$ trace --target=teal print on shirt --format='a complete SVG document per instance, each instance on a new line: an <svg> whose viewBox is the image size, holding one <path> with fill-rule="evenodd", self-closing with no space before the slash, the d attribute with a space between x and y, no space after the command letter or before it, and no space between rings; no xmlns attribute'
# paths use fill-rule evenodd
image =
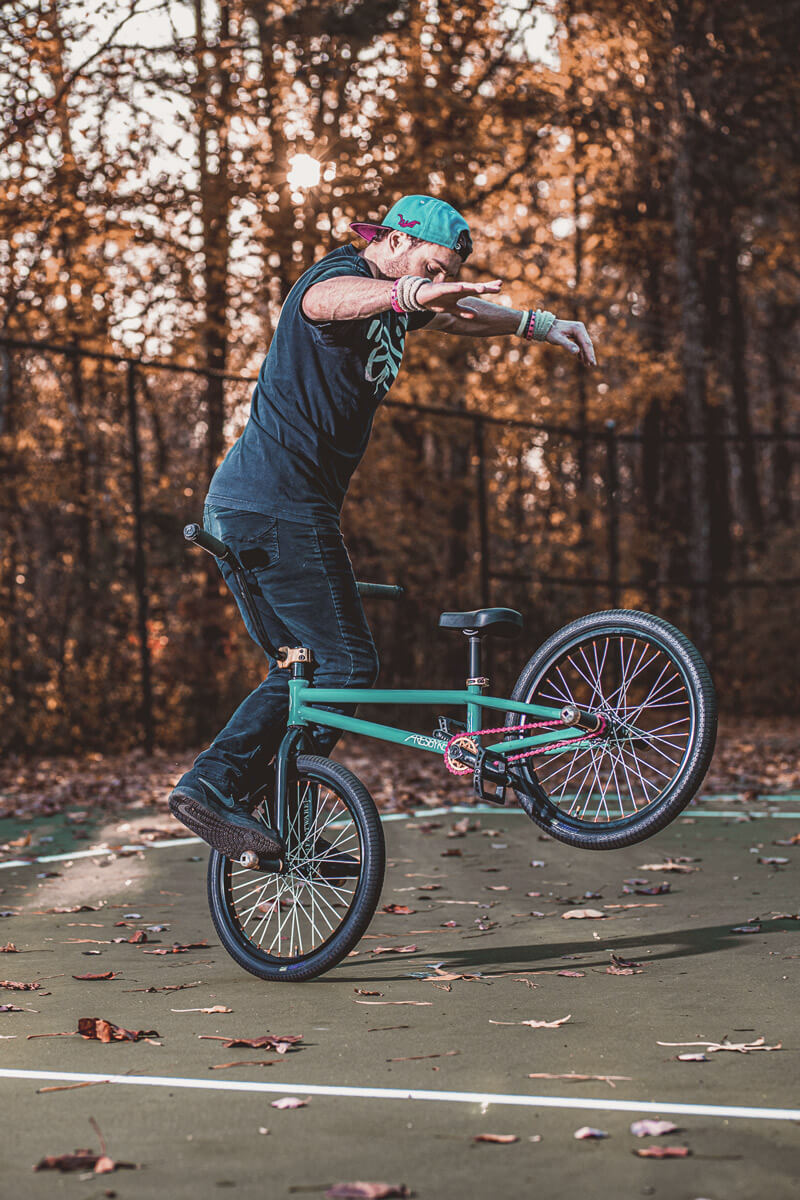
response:
<svg viewBox="0 0 800 1200"><path fill-rule="evenodd" d="M403 355L406 320L399 324L397 341L393 340L390 325L377 317L370 324L367 331L367 340L372 346L365 368L365 377L367 381L374 383L376 397L383 384L384 393L390 388L399 370Z"/></svg>

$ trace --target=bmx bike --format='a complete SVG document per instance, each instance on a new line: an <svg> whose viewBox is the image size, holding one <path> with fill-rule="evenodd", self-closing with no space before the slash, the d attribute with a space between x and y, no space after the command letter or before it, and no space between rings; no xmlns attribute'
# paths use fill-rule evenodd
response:
<svg viewBox="0 0 800 1200"><path fill-rule="evenodd" d="M510 788L529 817L555 839L583 849L609 850L640 842L667 826L695 796L712 758L717 726L716 696L709 671L699 652L679 630L658 616L634 610L604 610L574 620L547 639L525 662L509 700L486 693L490 680L481 674L481 646L484 636L515 637L522 631L522 615L506 607L442 613L438 625L461 632L468 640L468 674L464 689L314 688L312 652L308 647L273 647L265 633L245 571L232 549L195 524L185 527L184 537L230 565L234 583L264 651L290 672L288 727L262 787L251 794L251 813L280 834L286 850L282 859L266 860L249 851L236 861L212 849L208 866L208 897L212 919L224 947L241 967L262 979L287 982L313 979L339 963L358 943L376 910L385 872L384 836L376 806L364 784L342 764L316 754L308 726L313 723L439 755L448 771L470 781L475 798L503 807ZM333 703L462 707L465 721L441 714L429 735L317 708ZM362 596L401 596L403 587L358 582ZM489 727L482 727L484 710L491 714Z"/></svg>

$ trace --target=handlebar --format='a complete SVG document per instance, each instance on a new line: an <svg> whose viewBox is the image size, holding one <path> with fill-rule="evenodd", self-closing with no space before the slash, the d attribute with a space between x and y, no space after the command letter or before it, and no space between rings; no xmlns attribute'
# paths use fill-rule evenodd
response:
<svg viewBox="0 0 800 1200"><path fill-rule="evenodd" d="M183 532L185 539L199 546L216 557L226 562L236 570L240 565L232 550L224 543L209 533L196 523L185 525Z"/></svg>

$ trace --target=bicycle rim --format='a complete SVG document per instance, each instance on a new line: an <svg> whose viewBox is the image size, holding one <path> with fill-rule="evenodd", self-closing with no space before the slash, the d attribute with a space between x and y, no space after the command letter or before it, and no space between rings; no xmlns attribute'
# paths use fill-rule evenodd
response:
<svg viewBox="0 0 800 1200"><path fill-rule="evenodd" d="M546 662L527 699L533 703L557 705L574 704L604 717L607 727L600 737L559 750L553 749L517 764L520 775L566 819L592 827L625 826L661 806L682 776L692 752L696 723L695 694L684 665L675 653L655 635L621 630L578 635Z"/></svg>

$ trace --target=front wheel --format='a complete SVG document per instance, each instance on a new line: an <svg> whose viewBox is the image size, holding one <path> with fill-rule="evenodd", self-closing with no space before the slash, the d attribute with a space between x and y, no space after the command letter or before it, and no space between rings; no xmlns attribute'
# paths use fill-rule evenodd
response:
<svg viewBox="0 0 800 1200"><path fill-rule="evenodd" d="M612 849L642 841L666 826L695 795L710 764L716 736L717 712L715 692L708 668L696 648L680 631L658 616L636 611L612 610L585 616L564 627L545 642L524 667L510 699L558 707L571 703L603 716L607 724L601 736L513 763L516 793L528 815L554 838L581 848ZM508 712L505 725L535 722L535 718Z"/></svg>
<svg viewBox="0 0 800 1200"><path fill-rule="evenodd" d="M304 981L320 975L341 961L363 936L377 905L385 872L385 848L381 822L371 796L362 783L342 765L323 757L300 755L289 783L286 842L287 852L285 873L276 874L245 868L213 850L208 865L208 894L212 920L226 950L247 971L269 981ZM274 824L273 800L268 796L253 812L268 825Z"/></svg>

